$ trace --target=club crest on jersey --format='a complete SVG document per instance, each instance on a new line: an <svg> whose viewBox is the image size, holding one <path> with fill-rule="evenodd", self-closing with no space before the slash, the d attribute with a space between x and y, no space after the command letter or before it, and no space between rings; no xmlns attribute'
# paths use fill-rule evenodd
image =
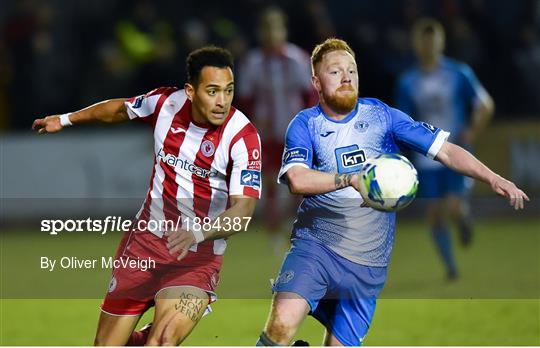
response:
<svg viewBox="0 0 540 348"><path fill-rule="evenodd" d="M362 163L366 161L366 156L364 150L359 149L358 145L354 144L349 146L337 148L335 151L336 161L338 169L338 173L342 174L347 173L357 172L362 168Z"/></svg>
<svg viewBox="0 0 540 348"><path fill-rule="evenodd" d="M109 293L113 292L115 290L117 286L117 281L115 277L113 276L110 281L109 285L108 290Z"/></svg>
<svg viewBox="0 0 540 348"><path fill-rule="evenodd" d="M207 157L209 157L213 155L215 151L215 146L211 141L207 140L206 140L204 141L203 141L200 148L203 155Z"/></svg>
<svg viewBox="0 0 540 348"><path fill-rule="evenodd" d="M366 132L368 127L369 127L369 123L368 123L364 121L357 121L354 125L354 129L361 133Z"/></svg>
<svg viewBox="0 0 540 348"><path fill-rule="evenodd" d="M284 164L288 164L294 162L303 162L307 161L308 157L308 150L307 148L299 147L294 147L296 148L286 149L286 150L283 156L283 162Z"/></svg>
<svg viewBox="0 0 540 348"><path fill-rule="evenodd" d="M278 283L285 284L289 282L294 278L295 274L296 273L292 270L287 270L279 275L275 283L278 284Z"/></svg>
<svg viewBox="0 0 540 348"><path fill-rule="evenodd" d="M242 170L241 173L240 180L240 184L244 186L247 186L256 188L260 188L261 184L261 174L259 171L253 170Z"/></svg>
<svg viewBox="0 0 540 348"><path fill-rule="evenodd" d="M436 132L438 128L437 128L432 125L425 122L422 122L421 124L432 133L436 133Z"/></svg>
<svg viewBox="0 0 540 348"><path fill-rule="evenodd" d="M137 109L141 107L142 105L142 103L145 97L146 96L142 95L138 97L137 97L133 103L132 102L132 107L133 109Z"/></svg>

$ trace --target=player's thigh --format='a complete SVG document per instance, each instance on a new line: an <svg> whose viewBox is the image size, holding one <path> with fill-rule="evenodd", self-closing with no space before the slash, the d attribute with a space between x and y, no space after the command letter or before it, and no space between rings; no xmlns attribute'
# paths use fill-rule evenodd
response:
<svg viewBox="0 0 540 348"><path fill-rule="evenodd" d="M147 343L149 345L178 345L189 335L204 313L209 303L209 296L204 290L191 286L176 286L163 289L156 295L155 302L155 309L154 322Z"/></svg>
<svg viewBox="0 0 540 348"><path fill-rule="evenodd" d="M454 194L450 194L445 197L445 199L444 204L445 208L449 213L450 217L455 218L460 217L464 198L462 196Z"/></svg>
<svg viewBox="0 0 540 348"><path fill-rule="evenodd" d="M101 311L96 334L94 341L94 345L99 346L121 346L125 345L138 322L140 318L140 315L130 315L124 316L112 315Z"/></svg>
<svg viewBox="0 0 540 348"><path fill-rule="evenodd" d="M427 206L426 209L426 217L428 222L430 226L437 226L445 224L447 217L447 212L445 208L445 202L444 198L434 198L426 201Z"/></svg>
<svg viewBox="0 0 540 348"><path fill-rule="evenodd" d="M445 207L452 218L460 217L464 208L463 204L470 190L467 186L467 178L460 174L452 171L448 168L446 175L446 186Z"/></svg>
<svg viewBox="0 0 540 348"><path fill-rule="evenodd" d="M418 196L426 205L426 217L429 224L433 226L440 224L445 220L445 213L443 209L444 195L444 178L443 171L439 169L426 169L419 171L419 189Z"/></svg>
<svg viewBox="0 0 540 348"><path fill-rule="evenodd" d="M312 315L324 324L329 332L326 336L325 343L329 345L336 345L357 346L362 344L371 324L375 311L377 299L384 285L387 275L387 267L372 267L356 264L344 259L343 264L344 272L349 275L340 283L339 293L331 294L328 298L321 301Z"/></svg>
<svg viewBox="0 0 540 348"><path fill-rule="evenodd" d="M292 292L278 292L273 296L270 314L265 329L266 334L272 339L279 343L288 344L293 337L302 322L310 311L310 307L308 303L304 298L297 294Z"/></svg>

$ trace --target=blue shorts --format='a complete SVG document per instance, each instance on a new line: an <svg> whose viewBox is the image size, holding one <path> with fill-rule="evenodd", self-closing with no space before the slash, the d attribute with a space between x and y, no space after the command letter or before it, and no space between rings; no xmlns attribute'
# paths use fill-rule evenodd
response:
<svg viewBox="0 0 540 348"><path fill-rule="evenodd" d="M293 238L291 249L287 254L273 288L273 292L290 292L298 294L307 300L311 309L310 314L323 324L344 346L357 346L361 344L367 332L373 317L377 298L386 280L387 267L371 267L358 264L345 259L318 242Z"/></svg>
<svg viewBox="0 0 540 348"><path fill-rule="evenodd" d="M450 194L465 197L472 187L472 179L455 172L448 168L444 167L442 168L419 170L419 188L418 197L423 198L442 198Z"/></svg>

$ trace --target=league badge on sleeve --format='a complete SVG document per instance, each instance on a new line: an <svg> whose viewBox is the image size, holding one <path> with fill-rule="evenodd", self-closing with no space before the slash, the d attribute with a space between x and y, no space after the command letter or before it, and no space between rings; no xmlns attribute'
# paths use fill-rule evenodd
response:
<svg viewBox="0 0 540 348"><path fill-rule="evenodd" d="M261 185L261 174L259 171L253 170L243 170L241 171L240 180L240 184L244 186L247 186L259 189Z"/></svg>
<svg viewBox="0 0 540 348"><path fill-rule="evenodd" d="M145 95L140 95L142 96L138 96L131 104L133 109L137 109L141 107L144 99L145 97Z"/></svg>
<svg viewBox="0 0 540 348"><path fill-rule="evenodd" d="M438 128L432 125L425 122L421 122L422 126L429 130L430 132L434 134L438 129Z"/></svg>
<svg viewBox="0 0 540 348"><path fill-rule="evenodd" d="M286 149L286 150L283 156L283 164L287 164L295 162L304 162L308 160L308 150L307 148L299 147L294 147L296 148Z"/></svg>

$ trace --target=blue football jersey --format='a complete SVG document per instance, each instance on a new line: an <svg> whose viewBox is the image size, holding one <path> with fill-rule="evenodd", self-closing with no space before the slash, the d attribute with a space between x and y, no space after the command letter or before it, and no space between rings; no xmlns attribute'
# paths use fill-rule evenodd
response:
<svg viewBox="0 0 540 348"><path fill-rule="evenodd" d="M327 117L319 106L301 111L291 122L287 130L282 165L277 182L285 182L284 174L293 166L300 166L328 173L354 173L360 171L366 159L385 153L399 153L399 147L403 146L430 157L435 156L450 134L425 122L418 122L399 110L390 107L376 99L360 98L354 111L340 122ZM294 224L293 237L315 240L326 245L340 255L354 262L369 266L386 266L392 249L395 227L395 213L380 212L368 207L361 208L362 198L354 188L348 187L329 193L305 197L298 210L298 217Z"/></svg>
<svg viewBox="0 0 540 348"><path fill-rule="evenodd" d="M429 72L423 71L417 66L405 72L399 79L396 94L396 107L418 120L426 122L447 130L452 134L450 141L457 142L457 138L469 122L469 116L473 105L488 95L469 66L444 57L437 68ZM414 161L416 166L420 168L434 168L442 165L420 156L415 156Z"/></svg>

